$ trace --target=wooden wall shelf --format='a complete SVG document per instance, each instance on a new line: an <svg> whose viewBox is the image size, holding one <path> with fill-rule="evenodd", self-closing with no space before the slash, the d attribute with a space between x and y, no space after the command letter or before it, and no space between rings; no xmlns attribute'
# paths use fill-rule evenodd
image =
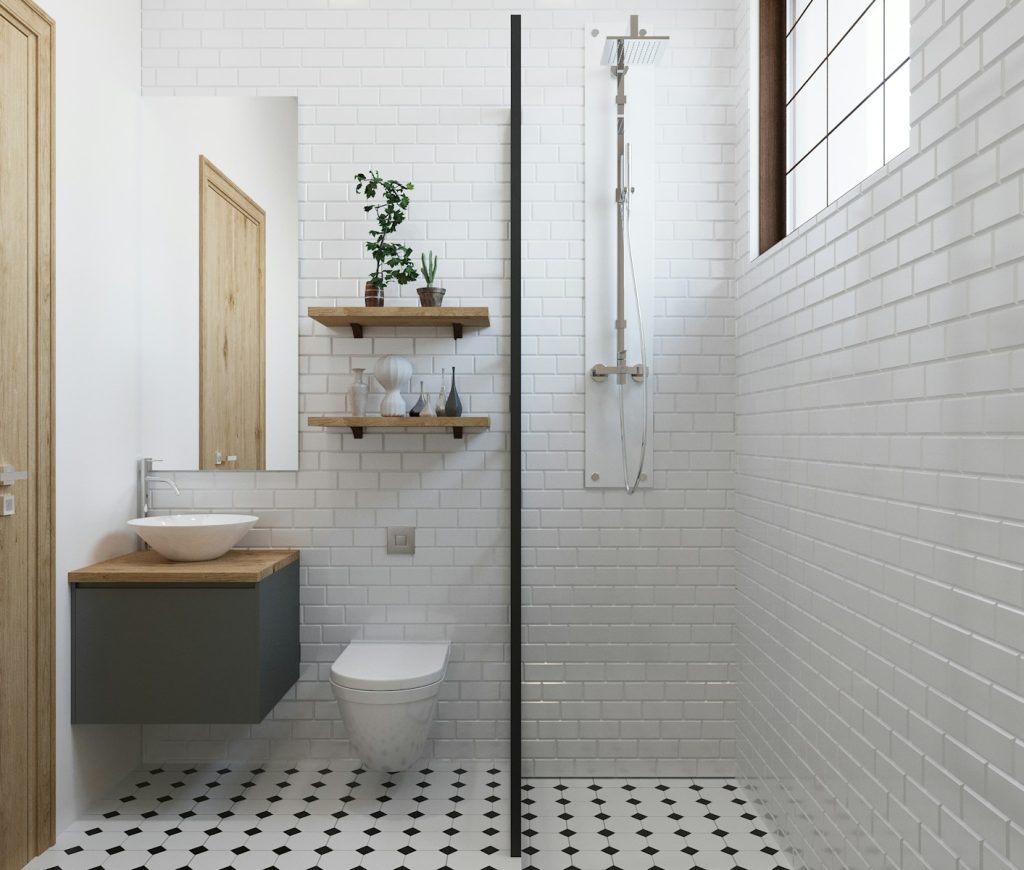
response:
<svg viewBox="0 0 1024 870"><path fill-rule="evenodd" d="M380 326L402 326L425 327L451 326L456 340L462 337L464 327L486 327L490 325L489 309L485 307L414 307L410 306L378 307L353 306L349 307L313 307L308 310L309 317L328 327L350 326L355 338L363 337L365 327Z"/></svg>
<svg viewBox="0 0 1024 870"><path fill-rule="evenodd" d="M362 439L366 428L382 428L428 431L441 431L452 430L455 439L462 439L464 430L485 430L490 428L490 418L485 416L455 417L394 417L372 416L320 416L309 418L309 425L338 428L350 428L355 439Z"/></svg>

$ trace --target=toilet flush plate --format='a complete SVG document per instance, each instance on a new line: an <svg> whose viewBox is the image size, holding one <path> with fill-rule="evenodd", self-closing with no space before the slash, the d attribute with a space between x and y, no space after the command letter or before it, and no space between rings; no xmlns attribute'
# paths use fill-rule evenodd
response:
<svg viewBox="0 0 1024 870"><path fill-rule="evenodd" d="M410 555L415 553L415 527L389 527L387 530L387 552L390 554L408 554Z"/></svg>

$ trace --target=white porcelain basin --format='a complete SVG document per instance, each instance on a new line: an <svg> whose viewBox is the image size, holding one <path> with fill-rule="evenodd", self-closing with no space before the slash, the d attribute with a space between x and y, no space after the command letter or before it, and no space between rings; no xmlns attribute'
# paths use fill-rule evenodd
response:
<svg viewBox="0 0 1024 870"><path fill-rule="evenodd" d="M258 517L249 515L195 514L162 516L131 520L127 522L145 542L161 555L173 561L205 561L215 559L223 555L244 537L247 531L258 521Z"/></svg>

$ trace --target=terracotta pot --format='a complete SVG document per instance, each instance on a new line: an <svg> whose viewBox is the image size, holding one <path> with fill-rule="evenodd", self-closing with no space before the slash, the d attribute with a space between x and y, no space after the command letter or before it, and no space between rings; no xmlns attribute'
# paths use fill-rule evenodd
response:
<svg viewBox="0 0 1024 870"><path fill-rule="evenodd" d="M441 307L443 304L443 299L446 292L445 288L433 287L422 287L417 289L421 307Z"/></svg>
<svg viewBox="0 0 1024 870"><path fill-rule="evenodd" d="M364 295L364 302L366 307L384 307L384 293L383 289L368 281L365 286Z"/></svg>

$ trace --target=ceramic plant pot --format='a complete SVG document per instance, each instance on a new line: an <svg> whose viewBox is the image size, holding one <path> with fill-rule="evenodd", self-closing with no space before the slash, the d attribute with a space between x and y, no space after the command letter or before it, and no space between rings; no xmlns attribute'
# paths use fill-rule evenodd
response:
<svg viewBox="0 0 1024 870"><path fill-rule="evenodd" d="M376 364L373 374L386 392L381 404L381 415L387 417L405 417L407 410L405 401L399 388L410 380L413 370L411 362L403 357L395 355L388 355L380 359Z"/></svg>
<svg viewBox="0 0 1024 870"><path fill-rule="evenodd" d="M445 288L433 287L422 287L417 289L421 307L441 307L443 304L443 299L446 292Z"/></svg>
<svg viewBox="0 0 1024 870"><path fill-rule="evenodd" d="M383 289L368 281L365 286L364 295L364 302L366 307L383 307L384 303L384 293Z"/></svg>
<svg viewBox="0 0 1024 870"><path fill-rule="evenodd" d="M349 389L349 407L350 413L354 416L365 416L368 393L369 388L364 379L365 368L353 368L354 378L353 382Z"/></svg>

